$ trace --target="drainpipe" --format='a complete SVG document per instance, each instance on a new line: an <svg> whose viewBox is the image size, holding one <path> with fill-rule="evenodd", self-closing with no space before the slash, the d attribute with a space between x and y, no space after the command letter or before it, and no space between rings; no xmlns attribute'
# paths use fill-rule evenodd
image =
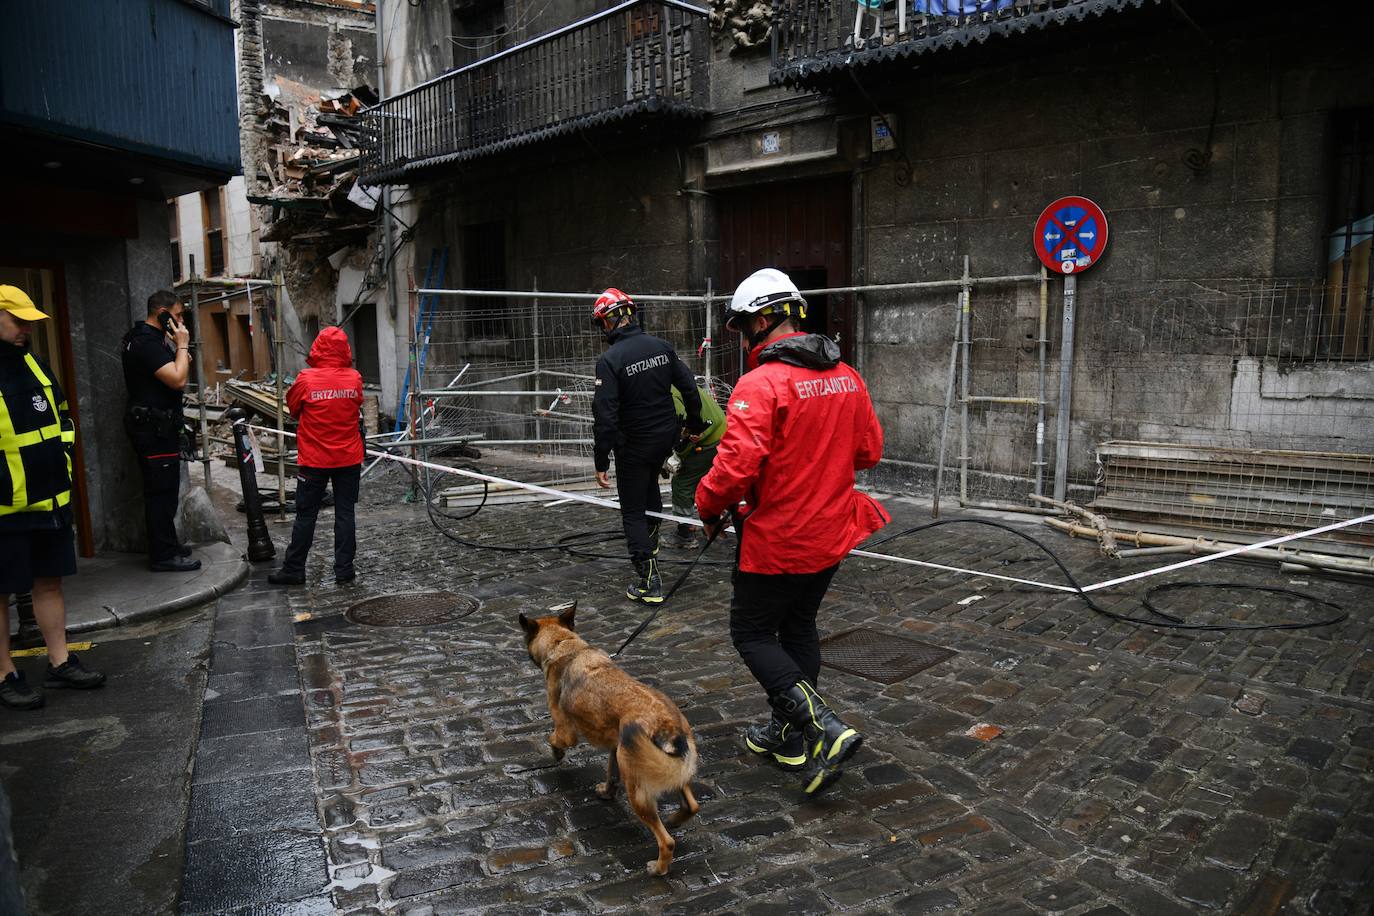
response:
<svg viewBox="0 0 1374 916"><path fill-rule="evenodd" d="M395 268L395 236L391 210L390 185L382 184L379 203L382 210L382 227L386 261L389 314L394 323L398 316L398 286ZM378 62L377 68L378 98L384 100L387 96L387 86L386 69L388 61L386 51L386 34L384 26L386 0L377 0L374 20ZM384 133L388 130L387 119L383 118L380 130Z"/></svg>

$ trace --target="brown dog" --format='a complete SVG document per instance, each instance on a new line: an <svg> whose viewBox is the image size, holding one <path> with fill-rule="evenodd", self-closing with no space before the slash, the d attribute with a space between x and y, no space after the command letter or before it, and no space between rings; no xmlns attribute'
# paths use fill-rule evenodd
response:
<svg viewBox="0 0 1374 916"><path fill-rule="evenodd" d="M676 827L695 815L699 806L688 785L696 770L697 755L693 734L684 716L669 698L626 675L604 652L593 648L573 632L576 603L555 616L519 618L530 656L545 674L549 707L555 729L548 740L556 761L579 742L579 735L593 745L610 751L607 780L595 788L601 799L614 799L617 779L623 780L631 808L655 835L659 850L657 859L648 863L649 874L666 875L676 846L656 811L658 797L673 790L681 793L682 805L668 823Z"/></svg>

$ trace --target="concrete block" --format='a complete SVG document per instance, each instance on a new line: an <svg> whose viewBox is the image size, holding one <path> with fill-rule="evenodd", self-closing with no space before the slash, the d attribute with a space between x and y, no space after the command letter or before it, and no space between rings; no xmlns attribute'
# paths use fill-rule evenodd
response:
<svg viewBox="0 0 1374 916"><path fill-rule="evenodd" d="M960 229L966 252L971 257L971 270L974 276L1000 276L1038 273L1041 265L1034 253L1031 238L1034 226L1034 218L1008 218L973 220L961 224ZM957 277L959 273L950 273L948 277Z"/></svg>
<svg viewBox="0 0 1374 916"><path fill-rule="evenodd" d="M1111 415L1164 424L1175 424L1226 429L1231 412L1233 360L1229 357L1179 354L1172 358L1158 359L1152 364L1109 369L1112 383Z"/></svg>
<svg viewBox="0 0 1374 916"><path fill-rule="evenodd" d="M965 242L960 238L960 224L953 222L935 222L868 229L866 238L867 282L875 284L949 279L961 275Z"/></svg>
<svg viewBox="0 0 1374 916"><path fill-rule="evenodd" d="M896 201L895 218L898 223L925 222L949 219L967 219L982 215L982 156L965 156L960 158L936 159L915 160L911 184Z"/></svg>
<svg viewBox="0 0 1374 916"><path fill-rule="evenodd" d="M1279 181L1282 133L1282 123L1275 119L1237 125L1235 129L1235 142L1233 200L1270 200L1279 196Z"/></svg>
<svg viewBox="0 0 1374 916"><path fill-rule="evenodd" d="M1254 433L1265 441L1273 442L1275 438L1303 440L1303 448L1315 448L1314 440L1326 440L1331 450L1364 453L1374 452L1374 371L1366 365L1353 364L1346 366L1312 365L1280 369L1277 362L1246 357L1238 361L1231 383L1231 409L1227 419L1229 427Z"/></svg>
<svg viewBox="0 0 1374 916"><path fill-rule="evenodd" d="M1166 278L1243 277L1267 277L1273 274L1274 245L1276 236L1276 214L1272 207L1263 203L1247 203L1225 206L1179 206L1163 217L1160 236L1159 277Z"/></svg>
<svg viewBox="0 0 1374 916"><path fill-rule="evenodd" d="M1327 226L1323 225L1325 214L1324 197L1312 196L1283 198L1277 201L1277 229L1275 243L1273 272L1275 276L1310 278L1324 276L1327 257L1325 241Z"/></svg>
<svg viewBox="0 0 1374 916"><path fill-rule="evenodd" d="M943 405L947 381L947 354L942 371L937 371L937 360L931 360L931 350L907 346L873 345L866 352L865 379L873 399L927 405Z"/></svg>
<svg viewBox="0 0 1374 916"><path fill-rule="evenodd" d="M1092 199L1109 212L1115 209L1133 207L1174 206L1182 204L1219 203L1231 200L1231 180L1235 141L1234 127L1219 126L1213 139L1211 165L1202 172L1193 172L1183 163L1190 150L1202 150L1206 147L1207 127L1089 141L1082 144L1082 176L1080 193Z"/></svg>
<svg viewBox="0 0 1374 916"><path fill-rule="evenodd" d="M1058 197L1077 192L1080 148L1075 142L1024 149L990 152L984 158L984 200L982 215L993 218L1018 217L1034 220L1047 205Z"/></svg>
<svg viewBox="0 0 1374 916"><path fill-rule="evenodd" d="M1092 269L1088 279L1081 281L1080 287L1085 290L1090 288L1089 284L1108 282L1135 282L1156 280L1158 273L1160 223L1165 212L1159 208L1108 210L1109 234L1107 252Z"/></svg>
<svg viewBox="0 0 1374 916"><path fill-rule="evenodd" d="M1326 111L1282 118L1281 125L1279 191L1281 196L1324 195L1328 193L1329 169L1327 163L1327 151L1329 147L1328 117Z"/></svg>

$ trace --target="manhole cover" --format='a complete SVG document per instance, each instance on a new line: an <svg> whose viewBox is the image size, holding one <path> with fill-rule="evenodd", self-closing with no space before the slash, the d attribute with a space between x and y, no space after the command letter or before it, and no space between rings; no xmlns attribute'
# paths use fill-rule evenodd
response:
<svg viewBox="0 0 1374 916"><path fill-rule="evenodd" d="M346 617L355 623L376 626L406 626L413 627L437 625L452 622L467 616L478 609L480 602L471 596L440 591L427 591L390 594L372 598L354 605L346 612Z"/></svg>
<svg viewBox="0 0 1374 916"><path fill-rule="evenodd" d="M897 683L958 653L957 652L889 633L863 628L856 628L827 638L821 642L821 661L824 666L886 684Z"/></svg>

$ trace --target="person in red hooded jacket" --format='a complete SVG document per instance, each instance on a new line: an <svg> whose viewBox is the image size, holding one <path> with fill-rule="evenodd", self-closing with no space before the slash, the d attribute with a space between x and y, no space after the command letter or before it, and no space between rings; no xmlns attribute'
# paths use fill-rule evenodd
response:
<svg viewBox="0 0 1374 916"><path fill-rule="evenodd" d="M844 723L816 692L821 660L816 613L843 556L891 519L877 502L855 490L855 471L875 466L882 456L883 435L864 382L853 368L840 361L839 345L823 335L800 333L806 303L786 273L768 267L748 277L733 295L725 324L750 340L749 371L737 382L726 408L727 424L712 469L698 486L695 503L709 535L717 532L726 511L741 516L740 502L751 507L739 528L739 552L730 611L731 641L769 697L771 721L745 730L746 748L789 769L805 769L802 788L808 796L823 791L841 775L841 766L860 746L864 737Z"/></svg>
<svg viewBox="0 0 1374 916"><path fill-rule="evenodd" d="M312 544L317 516L327 483L333 483L335 520L334 571L336 583L343 584L355 580L356 523L355 513L364 448L360 422L362 378L354 368L351 350L345 331L338 327L326 327L317 336L304 369L287 392L287 408L298 424L297 436L296 515L282 568L268 576L271 584L304 584L305 564Z"/></svg>

